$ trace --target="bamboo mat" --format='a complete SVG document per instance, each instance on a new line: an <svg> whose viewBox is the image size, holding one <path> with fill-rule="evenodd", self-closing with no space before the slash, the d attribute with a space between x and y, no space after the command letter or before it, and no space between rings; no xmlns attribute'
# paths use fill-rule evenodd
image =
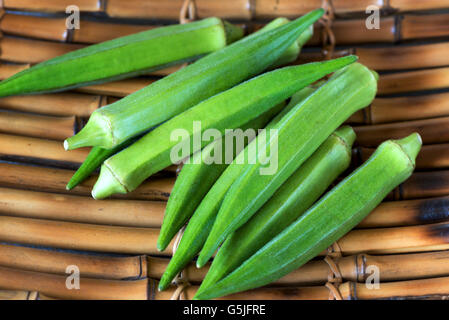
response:
<svg viewBox="0 0 449 320"><path fill-rule="evenodd" d="M370 106L352 116L347 122L354 126L358 137L353 152L353 168L363 163L382 140L400 138L416 130L423 136L424 146L417 160L417 169L410 179L397 188L359 225L310 262L269 286L225 297L229 299L447 299L449 295L449 58L449 4L442 0L336 0L324 1L334 18L328 25L336 41L329 43L325 25L316 23L313 37L295 63L302 63L355 52L363 63L380 72L378 96ZM65 189L65 184L89 152L88 148L64 152L61 141L79 130L93 111L133 92L184 66L180 65L141 77L86 87L62 93L0 98L0 299L191 299L208 269L189 266L183 271L184 281L163 292L157 292L157 284L169 260L172 244L165 252L159 253L155 246L167 200L175 180L176 167L171 167L149 179L134 192L101 201L92 200L89 195L96 176L92 177L70 192ZM295 17L323 5L322 0L194 0L103 0L3 0L0 22L0 81L39 62L88 45L187 19L199 19L210 16L224 17L243 27L248 34L260 29L269 19L280 16ZM65 23L65 8L74 3L82 12L81 29L68 30ZM382 10L379 30L365 28L365 7L377 4ZM67 266L76 265L80 272L80 290L66 290ZM378 267L381 283L378 289L367 286L373 266Z"/></svg>

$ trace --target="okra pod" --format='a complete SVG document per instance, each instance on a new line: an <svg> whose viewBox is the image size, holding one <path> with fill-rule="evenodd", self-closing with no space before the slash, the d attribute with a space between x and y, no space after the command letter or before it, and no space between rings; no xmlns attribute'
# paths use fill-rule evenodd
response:
<svg viewBox="0 0 449 320"><path fill-rule="evenodd" d="M375 97L377 85L377 77L373 72L359 63L355 63L337 72L307 99L302 101L285 116L274 128L278 130L276 137L271 137L264 142L266 148L260 148L255 164L249 162L243 172L232 185L224 198L212 230L197 260L197 266L201 267L206 263L226 237L246 222L274 193L303 162L321 145L328 136L356 111L370 104ZM263 163L266 150L270 151L268 158L277 164L276 168L267 167ZM276 147L275 152L271 152Z"/></svg>
<svg viewBox="0 0 449 320"><path fill-rule="evenodd" d="M208 18L199 21L186 24L161 27L122 37L74 51L46 61L20 72L0 83L0 96L60 91L91 84L121 79L146 73L167 67L171 65L193 60L208 53L222 49L229 43L242 37L243 33L241 29L217 18Z"/></svg>
<svg viewBox="0 0 449 320"><path fill-rule="evenodd" d="M217 283L197 294L194 299L210 299L265 285L285 275L301 266L325 249L354 227L382 201L387 194L411 175L415 166L415 160L422 144L420 136L415 133L401 140L390 140L382 143L370 158L360 167L352 173L324 196L292 224L253 255L240 266L226 277Z"/></svg>
<svg viewBox="0 0 449 320"><path fill-rule="evenodd" d="M99 147L93 147L91 151L79 169L77 170L72 178L67 185L67 189L69 190L73 188L84 180L108 158L131 144L134 140L130 139L111 149L107 149ZM306 29L291 46L287 48L281 56L272 67L283 65L296 60L302 47L313 35L313 25ZM289 22L289 20L285 18L277 18L258 31L259 32L268 31L285 24ZM192 197L200 195L192 190L189 194L188 206L191 207L194 202ZM210 167L210 172L207 174L207 179L211 181L213 174ZM180 211L184 211L189 212L188 208L184 208L182 205L178 205ZM181 184L184 175L180 175L177 179L178 184ZM202 188L206 188L205 181L206 177L202 176L203 180L201 184ZM177 192L176 183L172 194ZM169 209L166 213L170 216ZM161 229L161 236L163 232L164 228ZM184 171L190 171L185 168ZM170 200L167 205L170 206ZM199 167L197 169L201 171ZM177 196L178 199L181 196Z"/></svg>
<svg viewBox="0 0 449 320"><path fill-rule="evenodd" d="M274 63L283 53L300 35L323 15L323 9L318 9L298 19L272 30L248 36L220 50L206 56L192 64L112 104L103 107L95 111L84 128L76 135L63 142L66 149L71 149L86 146L100 146L106 148L111 148L142 132L167 120L206 99L260 73Z"/></svg>
<svg viewBox="0 0 449 320"><path fill-rule="evenodd" d="M163 222L158 239L157 247L161 252L165 249L175 235L192 215L195 210L207 192L225 169L229 163L229 159L233 160L238 153L252 140L250 133L245 130L255 130L263 128L269 120L283 108L286 104L282 103L276 107L245 125L235 132L229 133L219 140L216 140L191 156L188 162L184 164L180 173L177 178L167 203ZM212 162L215 158L216 149L221 149L220 160L218 163ZM225 150L230 140L232 142L233 150Z"/></svg>
<svg viewBox="0 0 449 320"><path fill-rule="evenodd" d="M354 62L357 58L353 55L328 61L312 63L279 69L263 74L203 101L194 107L169 120L141 138L131 146L105 161L102 166L99 178L91 194L97 199L106 197L115 193L124 193L134 190L142 182L151 175L172 164L171 156L173 147L181 145L187 145L188 156L207 144L203 141L194 144L193 135L201 135L207 129L215 129L222 135L226 129L235 129L264 113L286 99L294 93L326 75ZM174 130L183 130L186 134L179 142L170 140L171 135ZM195 128L194 122L200 123L200 128Z"/></svg>
<svg viewBox="0 0 449 320"><path fill-rule="evenodd" d="M237 165L230 165L225 170L226 174L222 174L207 193L195 211L186 228L176 251L169 263L159 283L159 290L163 290L167 288L173 279L196 255L201 249L211 229L223 198L233 181L240 175L241 171L244 168L243 163L249 158L247 147L237 155L233 162ZM291 110L300 99L304 99L314 91L314 87L306 87L293 96L290 103L269 123L265 129L268 130L272 127L286 114ZM254 144L254 140L249 144Z"/></svg>
<svg viewBox="0 0 449 320"><path fill-rule="evenodd" d="M348 168L351 160L351 149L356 135L350 126L344 126L332 134L301 167L294 172L289 178L276 192L273 196L249 221L227 238L214 258L212 264L197 293L203 291L226 276L287 227L309 208L341 173Z"/></svg>

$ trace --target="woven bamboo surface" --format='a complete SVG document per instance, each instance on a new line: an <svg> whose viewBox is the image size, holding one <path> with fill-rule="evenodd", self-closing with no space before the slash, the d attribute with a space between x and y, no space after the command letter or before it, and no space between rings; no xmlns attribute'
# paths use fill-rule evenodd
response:
<svg viewBox="0 0 449 320"><path fill-rule="evenodd" d="M316 24L313 37L295 63L300 63L353 53L359 56L362 63L380 72L378 96L370 106L352 116L347 122L354 126L358 137L353 152L353 167L360 165L382 140L402 137L416 130L423 136L424 145L417 161L417 170L359 225L312 261L269 286L225 297L229 299L444 299L449 297L449 72L449 2L442 0L324 0L333 16L330 25L335 41L331 44L322 24ZM0 98L0 299L191 299L208 269L188 266L183 273L185 281L159 293L156 287L172 252L172 245L163 253L157 252L156 243L166 203L175 180L176 167L171 167L152 177L132 193L101 201L90 199L90 191L96 177L92 177L71 191L65 190L65 184L88 153L88 148L64 152L61 141L77 131L94 110L129 94L179 69L181 65L141 77L85 87L62 93ZM0 79L4 79L39 62L91 44L172 23L211 16L223 17L243 26L247 34L256 31L272 18L282 16L293 18L323 5L323 0L194 0L66 0L3 0L0 22ZM65 22L66 6L76 4L82 12L80 29L67 29ZM376 4L381 10L380 29L369 30L365 26L365 8ZM81 290L68 290L65 285L68 265L76 265L80 268ZM380 271L380 289L366 286L373 265Z"/></svg>

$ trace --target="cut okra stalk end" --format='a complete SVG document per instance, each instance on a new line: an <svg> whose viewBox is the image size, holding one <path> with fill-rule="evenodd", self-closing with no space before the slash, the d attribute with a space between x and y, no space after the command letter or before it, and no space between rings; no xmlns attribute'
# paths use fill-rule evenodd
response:
<svg viewBox="0 0 449 320"><path fill-rule="evenodd" d="M352 146L356 138L356 136L355 132L352 127L346 125L344 126L343 126L334 132L333 135L337 136L342 142L343 144L348 146Z"/></svg>
<svg viewBox="0 0 449 320"><path fill-rule="evenodd" d="M124 194L128 192L127 190L107 166L108 165L102 164L99 177L92 191L92 197L95 199L103 199L111 195L111 194L120 193Z"/></svg>
<svg viewBox="0 0 449 320"><path fill-rule="evenodd" d="M107 149L114 147L113 143L114 139L109 123L106 118L101 115L97 110L91 116L89 120L85 126L75 135L69 138L64 141L64 150L71 150L82 147L93 146L100 146Z"/></svg>
<svg viewBox="0 0 449 320"><path fill-rule="evenodd" d="M417 133L416 132L402 139L398 140L391 140L396 144L397 144L408 157L412 166L415 167L416 158L421 148L422 144L422 140L421 136Z"/></svg>

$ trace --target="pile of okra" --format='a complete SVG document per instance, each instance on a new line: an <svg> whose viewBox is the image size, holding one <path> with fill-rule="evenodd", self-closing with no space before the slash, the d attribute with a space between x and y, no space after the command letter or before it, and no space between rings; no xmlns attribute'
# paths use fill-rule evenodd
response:
<svg viewBox="0 0 449 320"><path fill-rule="evenodd" d="M0 96L52 92L144 74L173 65L189 62L187 66L118 101L96 110L80 132L64 141L65 150L91 146L90 154L66 186L72 190L100 166L100 174L91 194L96 199L132 191L152 175L175 163L174 155L182 151L184 163L169 198L157 245L159 250L164 250L180 230L185 227L181 240L159 284L159 290L165 290L192 259L200 269L214 256L208 272L194 299L210 299L269 284L309 261L355 226L382 201L387 194L411 175L422 143L419 135L415 133L402 139L384 141L367 161L339 182L333 182L350 166L352 145L356 139L353 129L343 124L354 112L369 105L376 95L378 74L358 62L354 55L331 60L300 65L285 66L297 59L302 47L312 36L314 23L324 14L319 8L293 21L283 18L276 19L257 32L245 37L240 28L218 18L210 18L186 24L161 27L87 47L38 64L11 77L0 83ZM173 133L181 131L178 139L173 139ZM196 139L207 134L208 139Z"/></svg>

